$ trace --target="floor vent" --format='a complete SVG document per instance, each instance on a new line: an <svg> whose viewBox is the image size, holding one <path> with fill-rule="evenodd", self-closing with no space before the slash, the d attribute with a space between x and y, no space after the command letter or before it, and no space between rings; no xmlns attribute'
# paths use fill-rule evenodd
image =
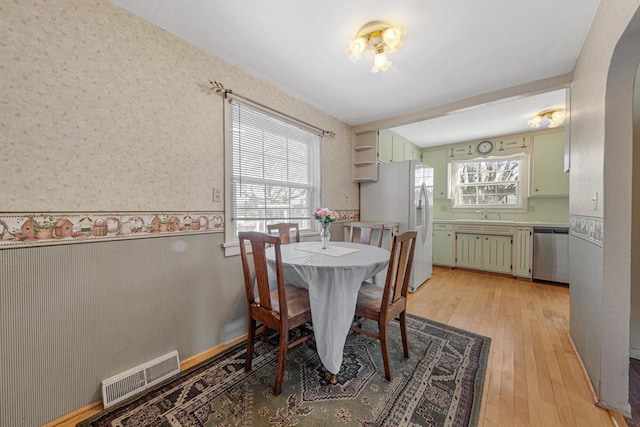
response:
<svg viewBox="0 0 640 427"><path fill-rule="evenodd" d="M177 350L157 358L109 378L102 381L102 391L104 408L108 408L180 372L180 364Z"/></svg>

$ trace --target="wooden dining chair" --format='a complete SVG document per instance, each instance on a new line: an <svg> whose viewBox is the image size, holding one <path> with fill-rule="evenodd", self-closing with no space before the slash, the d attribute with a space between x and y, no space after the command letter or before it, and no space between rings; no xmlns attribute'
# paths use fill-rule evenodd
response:
<svg viewBox="0 0 640 427"><path fill-rule="evenodd" d="M406 301L416 241L416 232L411 231L394 236L384 288L374 284L363 283L358 295L355 316L356 321L351 328L355 332L363 334L380 341L386 380L391 380L391 372L387 340L387 327L390 322L399 317L404 357L409 357L406 323ZM378 333L372 332L363 328L363 324L366 319L376 321L378 325Z"/></svg>
<svg viewBox="0 0 640 427"><path fill-rule="evenodd" d="M295 241L300 243L300 238L299 227L297 223L277 223L273 224L267 224L267 230L270 235L275 231L277 231L280 238L281 244L286 244L291 243L291 231L294 230Z"/></svg>
<svg viewBox="0 0 640 427"><path fill-rule="evenodd" d="M250 371L251 367L257 322L261 323L265 328L274 330L279 333L279 350L275 384L273 391L274 395L280 395L288 348L289 349L311 338L313 334L309 329L304 327L306 323L311 322L311 313L308 290L291 285L285 285L279 237L256 232L239 232L239 239L245 288L248 306L248 334L245 370ZM274 246L275 254L276 288L270 292L266 252L266 248ZM300 335L290 342L289 331L300 328ZM250 242L253 261L251 266L245 243ZM253 287L257 288L256 296Z"/></svg>
<svg viewBox="0 0 640 427"><path fill-rule="evenodd" d="M352 222L350 225L349 240L352 242L370 245L375 230L379 231L378 234L377 242L374 241L378 247L382 247L384 224L371 222Z"/></svg>

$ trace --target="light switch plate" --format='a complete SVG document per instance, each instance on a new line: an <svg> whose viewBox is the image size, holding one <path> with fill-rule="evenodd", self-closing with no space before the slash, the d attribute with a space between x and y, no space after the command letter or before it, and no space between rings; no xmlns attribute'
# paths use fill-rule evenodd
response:
<svg viewBox="0 0 640 427"><path fill-rule="evenodd" d="M221 202L222 200L222 196L221 189L216 187L213 187L213 202Z"/></svg>

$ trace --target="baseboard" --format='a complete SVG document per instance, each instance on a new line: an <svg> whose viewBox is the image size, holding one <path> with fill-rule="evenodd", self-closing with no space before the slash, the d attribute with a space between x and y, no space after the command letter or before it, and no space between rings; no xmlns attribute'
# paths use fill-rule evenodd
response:
<svg viewBox="0 0 640 427"><path fill-rule="evenodd" d="M630 358L637 359L635 360L640 360L640 349L632 348L629 349L630 357Z"/></svg>
<svg viewBox="0 0 640 427"><path fill-rule="evenodd" d="M586 379L592 393L593 400L595 405L605 410L607 410L613 423L618 427L627 427L626 421L624 417L626 414L621 413L619 410L609 407L601 403L594 389L589 376L585 367L572 339L570 334L567 331L568 338L571 345L577 357L580 366Z"/></svg>
<svg viewBox="0 0 640 427"><path fill-rule="evenodd" d="M224 343L214 346L214 347L196 355L190 357L186 359L181 362L181 371L184 371L206 360L219 354L232 347L244 341L246 341L247 337L247 332L237 337ZM260 333L260 328L258 328L257 333Z"/></svg>
<svg viewBox="0 0 640 427"><path fill-rule="evenodd" d="M594 404L598 407L603 409L607 411L612 421L616 426L621 427L627 427L627 423L625 417L625 416L631 418L631 413L626 414L617 409L611 407L601 402L597 402Z"/></svg>
<svg viewBox="0 0 640 427"><path fill-rule="evenodd" d="M585 366L575 345L569 332L567 333L568 338L573 350L576 355L581 369L591 391L593 400L596 405L599 400L592 383Z"/></svg>
<svg viewBox="0 0 640 427"><path fill-rule="evenodd" d="M612 420L612 421L616 427L628 427L626 420L622 414L616 410L608 409L609 414Z"/></svg>
<svg viewBox="0 0 640 427"><path fill-rule="evenodd" d="M100 401L95 401L61 417L48 423L43 425L42 427L75 427L80 422L98 413L104 409L101 399Z"/></svg>
<svg viewBox="0 0 640 427"><path fill-rule="evenodd" d="M78 423L83 421L100 412L104 409L102 400L98 400L90 403L74 411L43 425L42 427L75 427ZM246 333L229 341L217 345L212 348L181 361L180 366L182 372L208 359L217 355L247 339ZM259 328L258 334L261 328Z"/></svg>

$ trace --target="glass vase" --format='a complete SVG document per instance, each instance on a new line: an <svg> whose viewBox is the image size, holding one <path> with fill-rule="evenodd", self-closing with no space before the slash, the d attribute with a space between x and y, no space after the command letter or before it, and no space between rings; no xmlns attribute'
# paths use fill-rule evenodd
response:
<svg viewBox="0 0 640 427"><path fill-rule="evenodd" d="M322 249L327 249L329 246L330 236L329 225L331 224L322 224L322 231L321 229L320 234L322 245Z"/></svg>

